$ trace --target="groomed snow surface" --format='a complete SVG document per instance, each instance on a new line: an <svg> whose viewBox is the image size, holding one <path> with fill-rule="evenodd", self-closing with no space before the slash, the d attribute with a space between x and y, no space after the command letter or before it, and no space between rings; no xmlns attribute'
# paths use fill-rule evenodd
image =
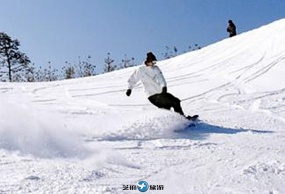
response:
<svg viewBox="0 0 285 194"><path fill-rule="evenodd" d="M136 185L138 181L145 180L151 185L164 185L163 190L149 190L145 193L190 194L252 194L285 194L285 36L285 18L263 27L226 39L197 51L187 53L171 59L158 62L168 83L168 91L181 99L184 112L190 115L199 114L201 121L194 127L187 128L188 121L172 111L161 110L151 105L146 98L141 84L137 86L129 98L125 94L127 79L136 67L88 78L48 83L0 83L0 193L50 193L55 194L76 193L140 193L139 190L123 190L123 186Z"/></svg>

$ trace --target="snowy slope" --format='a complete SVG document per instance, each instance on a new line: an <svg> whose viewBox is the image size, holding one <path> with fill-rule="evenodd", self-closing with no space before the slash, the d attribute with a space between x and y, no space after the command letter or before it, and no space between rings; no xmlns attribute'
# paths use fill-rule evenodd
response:
<svg viewBox="0 0 285 194"><path fill-rule="evenodd" d="M233 193L285 193L285 35L285 19L283 19L243 34L219 42L197 51L184 54L158 63L164 74L168 83L168 90L182 100L182 106L186 114L199 114L202 120L197 126L181 132L174 132L190 124L174 112L157 109L147 101L141 85L134 89L130 98L125 96L126 82L135 67L89 78L47 83L0 83L0 193L141 193L137 191L123 191L123 185L136 185L138 181L145 180L151 185L164 185L164 191L150 190L146 193L166 193L189 194L210 193L214 194Z"/></svg>

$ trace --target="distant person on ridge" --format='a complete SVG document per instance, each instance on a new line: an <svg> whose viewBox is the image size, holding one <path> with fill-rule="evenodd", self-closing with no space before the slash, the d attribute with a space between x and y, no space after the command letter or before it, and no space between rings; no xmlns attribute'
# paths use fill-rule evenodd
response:
<svg viewBox="0 0 285 194"><path fill-rule="evenodd" d="M227 31L229 33L229 37L232 37L236 35L237 34L236 31L236 27L232 20L228 20L228 24Z"/></svg>
<svg viewBox="0 0 285 194"><path fill-rule="evenodd" d="M159 108L163 108L169 110L173 107L174 111L186 117L187 119L192 120L196 119L199 115L189 116L185 116L182 109L180 104L180 100L171 94L167 92L167 87L165 79L159 67L155 65L157 60L155 55L151 52L147 52L147 57L144 63L146 65L138 67L133 73L128 80L128 88L126 92L126 96L130 96L133 88L140 80L144 87L146 93L148 97L148 99L151 103Z"/></svg>

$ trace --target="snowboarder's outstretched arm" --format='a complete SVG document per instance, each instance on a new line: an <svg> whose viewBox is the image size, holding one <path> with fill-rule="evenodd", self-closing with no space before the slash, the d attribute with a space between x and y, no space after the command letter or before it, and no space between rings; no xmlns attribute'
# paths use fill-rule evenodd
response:
<svg viewBox="0 0 285 194"><path fill-rule="evenodd" d="M128 88L126 94L128 96L130 96L133 88L140 80L140 75L138 70L135 70L132 74L128 80Z"/></svg>

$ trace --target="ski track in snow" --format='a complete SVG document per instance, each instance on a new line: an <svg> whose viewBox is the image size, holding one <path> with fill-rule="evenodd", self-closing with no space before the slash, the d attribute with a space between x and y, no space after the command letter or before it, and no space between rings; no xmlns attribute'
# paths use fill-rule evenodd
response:
<svg viewBox="0 0 285 194"><path fill-rule="evenodd" d="M125 97L126 81L135 67L89 78L48 83L0 83L0 193L113 193L135 193L139 191L122 191L123 185L134 185L141 180L146 180L149 184L164 185L164 193L175 193L179 194L190 193L259 193L285 193L285 105L284 70L285 60L284 39L280 34L285 27L284 19L272 24L220 42L197 51L189 53L158 63L167 78L169 91L181 99L183 108L186 114L199 114L201 120L191 127L187 127L191 123L175 113L153 107L144 96L141 85L134 89L131 97ZM274 38L261 41L267 33L275 34ZM147 191L152 194L160 191Z"/></svg>

